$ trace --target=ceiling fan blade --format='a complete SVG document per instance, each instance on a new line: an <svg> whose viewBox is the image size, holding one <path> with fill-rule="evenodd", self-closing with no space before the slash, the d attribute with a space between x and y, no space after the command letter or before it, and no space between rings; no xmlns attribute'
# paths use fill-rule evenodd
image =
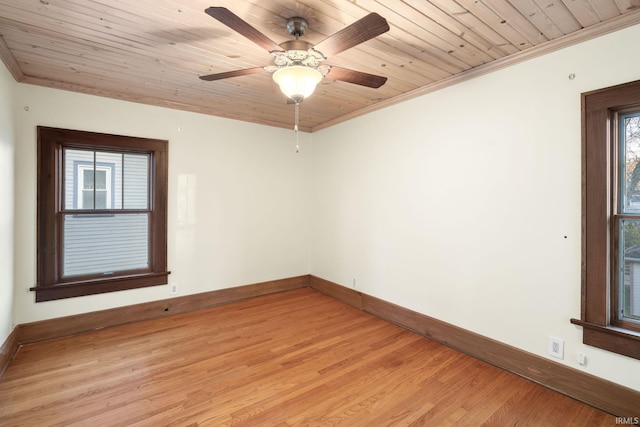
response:
<svg viewBox="0 0 640 427"><path fill-rule="evenodd" d="M329 57L339 53L384 33L390 29L386 19L375 13L370 14L348 26L317 44L314 49L322 53L325 57Z"/></svg>
<svg viewBox="0 0 640 427"><path fill-rule="evenodd" d="M232 71L213 74L201 76L199 78L206 81L212 81L241 76L255 74L265 71L263 67L257 67L255 68L244 69Z"/></svg>
<svg viewBox="0 0 640 427"><path fill-rule="evenodd" d="M363 86L374 88L378 88L385 84L387 77L380 76L362 72L333 66L332 66L327 76L329 78Z"/></svg>
<svg viewBox="0 0 640 427"><path fill-rule="evenodd" d="M204 10L209 15L223 24L227 26L253 42L270 52L275 51L282 51L282 48L276 43L242 19L226 8L222 7L210 7Z"/></svg>

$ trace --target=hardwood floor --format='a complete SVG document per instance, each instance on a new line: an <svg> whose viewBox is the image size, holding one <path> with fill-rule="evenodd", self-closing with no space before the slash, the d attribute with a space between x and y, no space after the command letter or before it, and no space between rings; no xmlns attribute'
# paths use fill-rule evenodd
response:
<svg viewBox="0 0 640 427"><path fill-rule="evenodd" d="M305 288L184 314L121 326L21 347L0 381L0 426L99 426L346 425L377 426L389 425L470 426L484 425L503 426L615 425L615 417L367 314L316 291Z"/></svg>

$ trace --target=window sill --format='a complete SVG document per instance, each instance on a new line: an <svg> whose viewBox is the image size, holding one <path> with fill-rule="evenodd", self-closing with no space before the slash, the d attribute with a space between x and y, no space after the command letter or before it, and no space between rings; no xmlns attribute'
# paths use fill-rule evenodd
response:
<svg viewBox="0 0 640 427"><path fill-rule="evenodd" d="M36 292L36 302L41 302L96 294L161 285L167 285L169 272L161 272L159 273L148 273L102 279L89 280L80 282L66 283L57 284L50 286L37 286L29 289Z"/></svg>
<svg viewBox="0 0 640 427"><path fill-rule="evenodd" d="M603 326L577 319L570 319L571 323L583 327L583 343L595 347L630 357L636 359L640 359L640 333L626 329L612 326Z"/></svg>

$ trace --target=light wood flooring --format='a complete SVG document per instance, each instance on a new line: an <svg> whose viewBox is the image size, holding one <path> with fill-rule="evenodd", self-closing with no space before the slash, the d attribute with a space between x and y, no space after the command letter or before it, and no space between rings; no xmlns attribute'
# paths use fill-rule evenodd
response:
<svg viewBox="0 0 640 427"><path fill-rule="evenodd" d="M388 425L469 426L517 426L615 425L615 417L379 319L311 289L299 289L189 313L105 329L91 333L22 346L0 381L0 426L216 426L235 425L258 426L311 425L384 426Z"/></svg>

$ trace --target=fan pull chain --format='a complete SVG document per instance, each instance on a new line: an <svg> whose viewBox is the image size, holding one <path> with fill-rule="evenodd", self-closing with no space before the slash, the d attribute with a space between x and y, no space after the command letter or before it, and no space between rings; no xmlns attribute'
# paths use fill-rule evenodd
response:
<svg viewBox="0 0 640 427"><path fill-rule="evenodd" d="M296 137L296 153L300 153L299 142L299 131L298 127L299 119L299 102L295 102L295 119L294 130Z"/></svg>

